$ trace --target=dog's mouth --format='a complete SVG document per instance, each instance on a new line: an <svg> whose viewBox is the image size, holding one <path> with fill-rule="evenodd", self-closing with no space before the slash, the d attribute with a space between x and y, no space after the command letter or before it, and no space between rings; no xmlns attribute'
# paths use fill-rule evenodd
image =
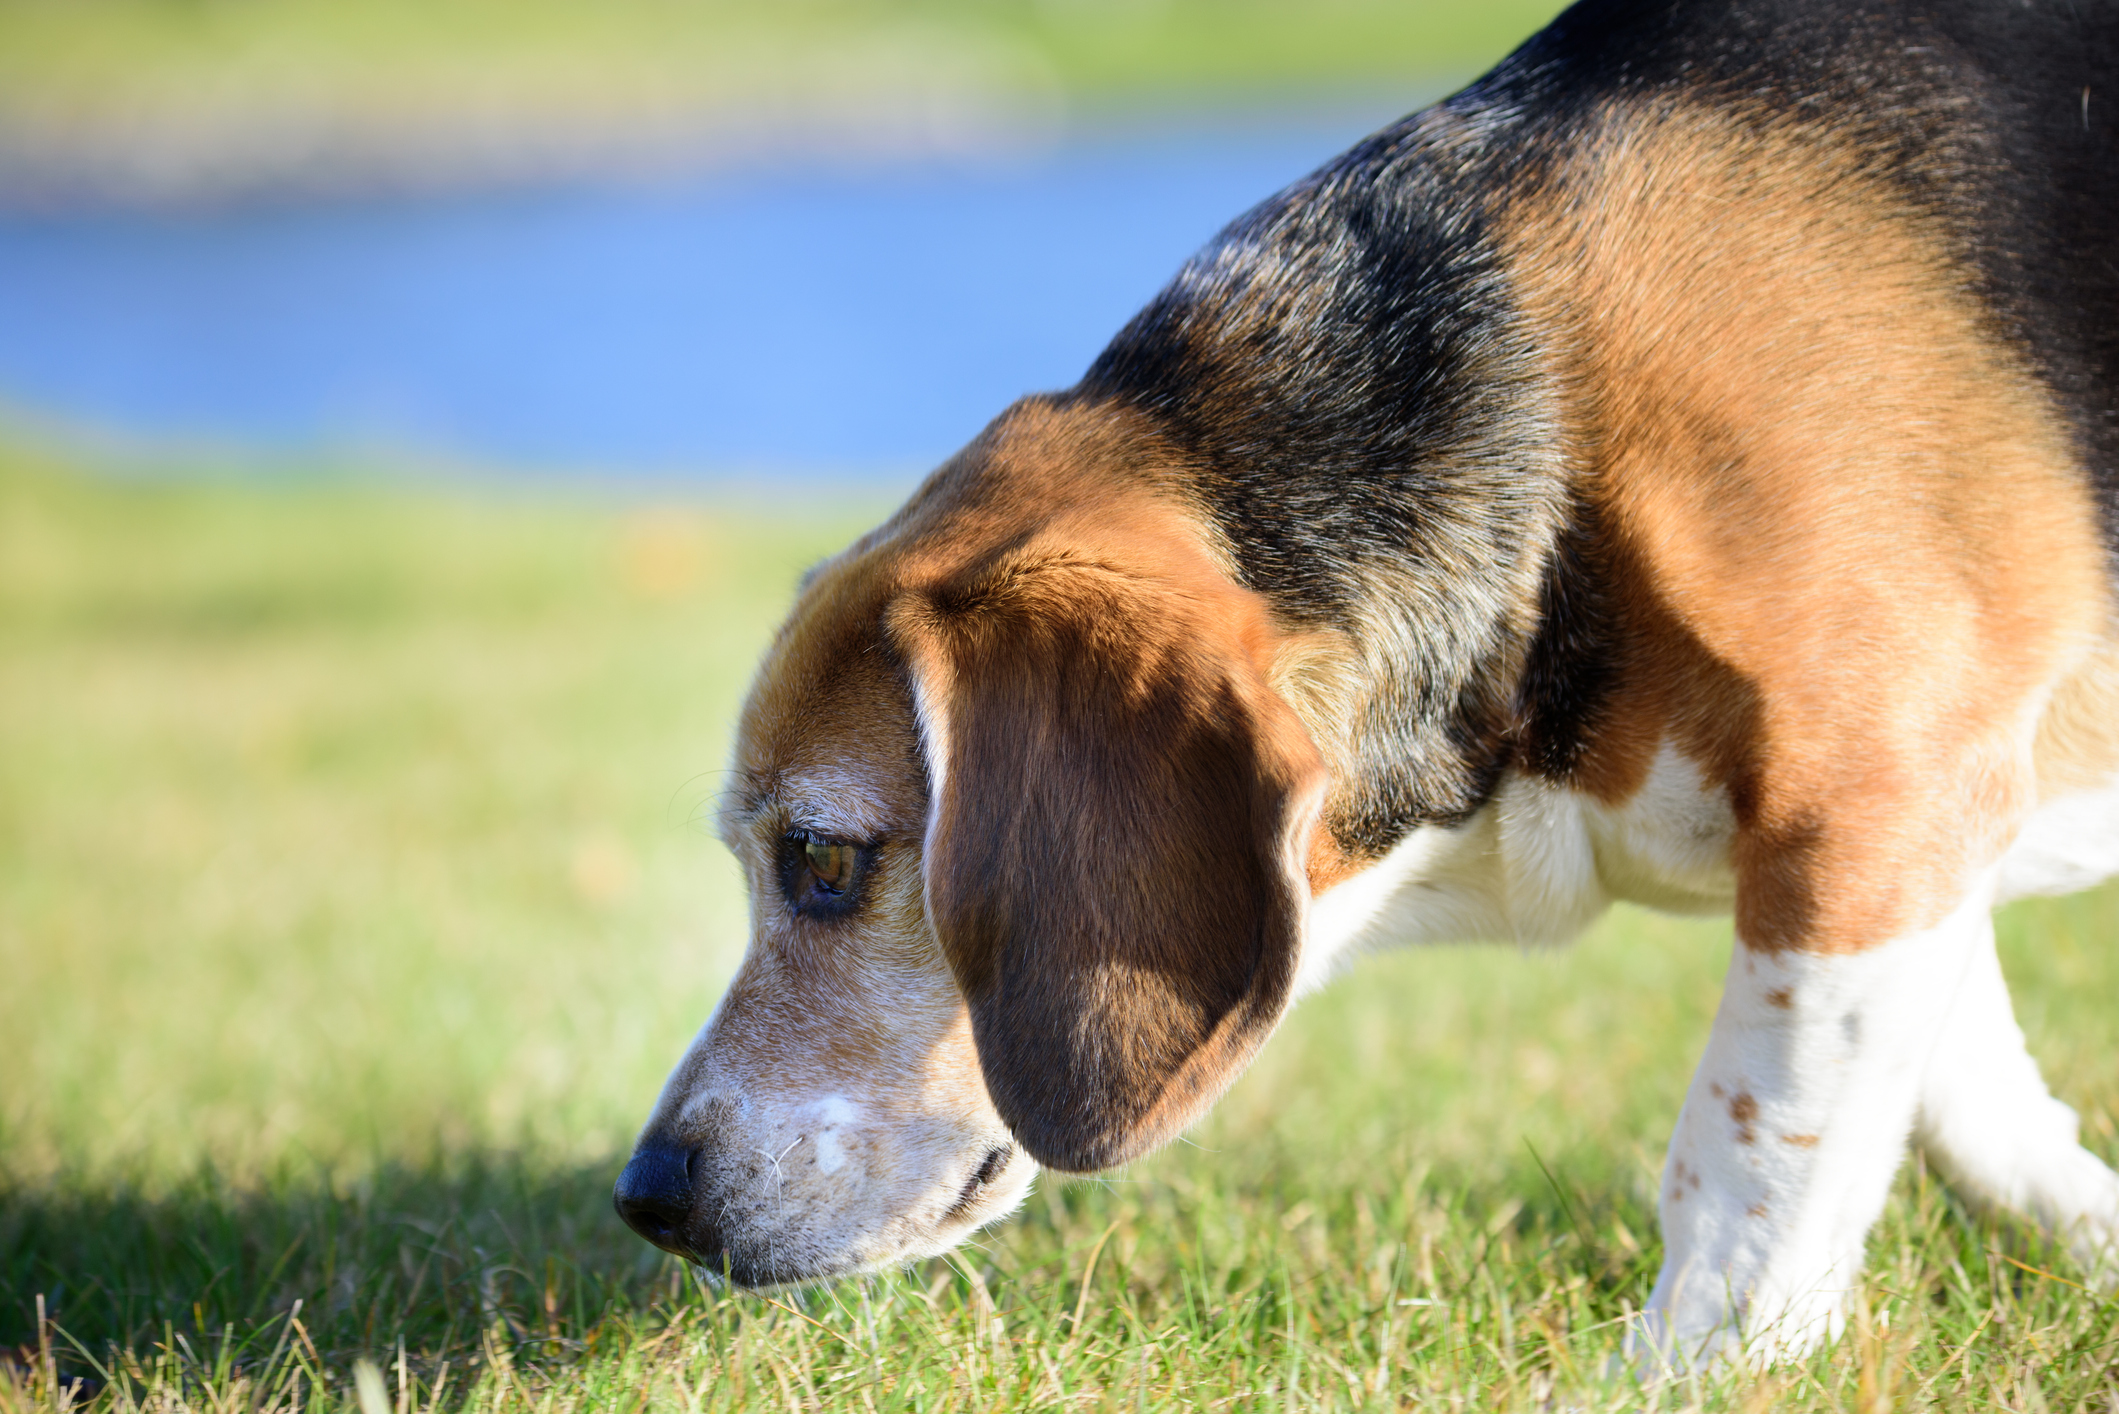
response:
<svg viewBox="0 0 2119 1414"><path fill-rule="evenodd" d="M1000 1176L1014 1157L1013 1145L1002 1144L991 1149L967 1181L954 1204L943 1215L940 1226L947 1228L970 1218L988 1195L989 1188Z"/></svg>

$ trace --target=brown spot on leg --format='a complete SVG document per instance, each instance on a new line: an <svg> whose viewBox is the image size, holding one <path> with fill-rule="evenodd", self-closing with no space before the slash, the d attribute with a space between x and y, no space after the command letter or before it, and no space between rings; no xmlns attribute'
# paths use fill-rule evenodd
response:
<svg viewBox="0 0 2119 1414"><path fill-rule="evenodd" d="M1729 1111L1731 1117L1738 1127L1737 1137L1740 1144L1750 1145L1755 1142L1755 1130L1753 1126L1758 1113L1757 1101L1747 1092L1740 1092L1730 1100Z"/></svg>
<svg viewBox="0 0 2119 1414"><path fill-rule="evenodd" d="M1765 997L1768 1004L1779 1009L1787 1009L1791 1007L1793 998L1792 989L1786 988L1779 988L1768 992Z"/></svg>
<svg viewBox="0 0 2119 1414"><path fill-rule="evenodd" d="M1766 1217L1768 1211L1766 1203L1761 1202L1747 1208L1747 1215L1756 1219L1762 1219Z"/></svg>
<svg viewBox="0 0 2119 1414"><path fill-rule="evenodd" d="M1801 1148L1812 1148L1816 1146L1820 1138L1815 1134L1784 1134L1779 1136L1782 1143Z"/></svg>

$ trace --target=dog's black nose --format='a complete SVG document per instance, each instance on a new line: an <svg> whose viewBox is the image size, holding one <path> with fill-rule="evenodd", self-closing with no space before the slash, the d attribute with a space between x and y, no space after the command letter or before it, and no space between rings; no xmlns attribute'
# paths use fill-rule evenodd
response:
<svg viewBox="0 0 2119 1414"><path fill-rule="evenodd" d="M690 1168L694 1152L666 1145L648 1144L639 1148L621 1173L614 1188L613 1201L620 1218L644 1238L658 1246L671 1247L690 1214L692 1199Z"/></svg>

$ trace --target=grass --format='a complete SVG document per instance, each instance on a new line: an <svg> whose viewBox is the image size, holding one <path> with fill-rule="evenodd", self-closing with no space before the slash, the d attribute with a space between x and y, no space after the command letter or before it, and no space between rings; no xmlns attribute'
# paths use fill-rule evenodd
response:
<svg viewBox="0 0 2119 1414"><path fill-rule="evenodd" d="M647 82L658 92L704 98L800 90L808 76L842 58L917 68L917 52L946 56L996 83L1054 85L1092 100L1131 93L1379 82L1472 71L1494 61L1563 7L1554 0L1492 0L1474 7L1435 0L1338 0L1324 5L1265 0L794 0L772 4L727 0L96 0L0 0L0 69L14 104L44 94L95 112L179 91L204 104L238 93L307 85L382 98L467 79L485 96L540 89L556 99Z"/></svg>
<svg viewBox="0 0 2119 1414"><path fill-rule="evenodd" d="M792 1409L2119 1409L2119 1308L2024 1233L1968 1220L1915 1162L1892 1198L1847 1337L1800 1370L1642 1392L1608 1367L1658 1262L1653 1199L1661 1147L1714 1006L1727 926L1621 911L1568 952L1445 949L1375 958L1298 1012L1193 1140L1100 1183L1041 1185L1023 1214L944 1263L769 1297L713 1293L619 1228L607 1190L656 1087L736 961L742 900L702 821L739 691L801 567L845 538L871 508L649 506L335 482L111 484L11 452L0 456L0 1276L0 1411L678 1411ZM2119 897L2106 893L2010 911L2002 946L2032 1043L2102 1154L2119 1153L2119 1058L2111 1044Z"/></svg>

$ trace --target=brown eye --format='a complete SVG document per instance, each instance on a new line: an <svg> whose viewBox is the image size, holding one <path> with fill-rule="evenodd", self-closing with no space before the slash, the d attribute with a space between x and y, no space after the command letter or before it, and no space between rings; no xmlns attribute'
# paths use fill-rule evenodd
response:
<svg viewBox="0 0 2119 1414"><path fill-rule="evenodd" d="M807 865L818 887L828 894L837 895L845 893L853 882L858 851L854 845L810 840L804 846Z"/></svg>
<svg viewBox="0 0 2119 1414"><path fill-rule="evenodd" d="M782 840L779 859L780 882L787 903L796 914L817 919L845 917L857 908L864 878L875 851L875 845L823 839L802 830L792 830Z"/></svg>

